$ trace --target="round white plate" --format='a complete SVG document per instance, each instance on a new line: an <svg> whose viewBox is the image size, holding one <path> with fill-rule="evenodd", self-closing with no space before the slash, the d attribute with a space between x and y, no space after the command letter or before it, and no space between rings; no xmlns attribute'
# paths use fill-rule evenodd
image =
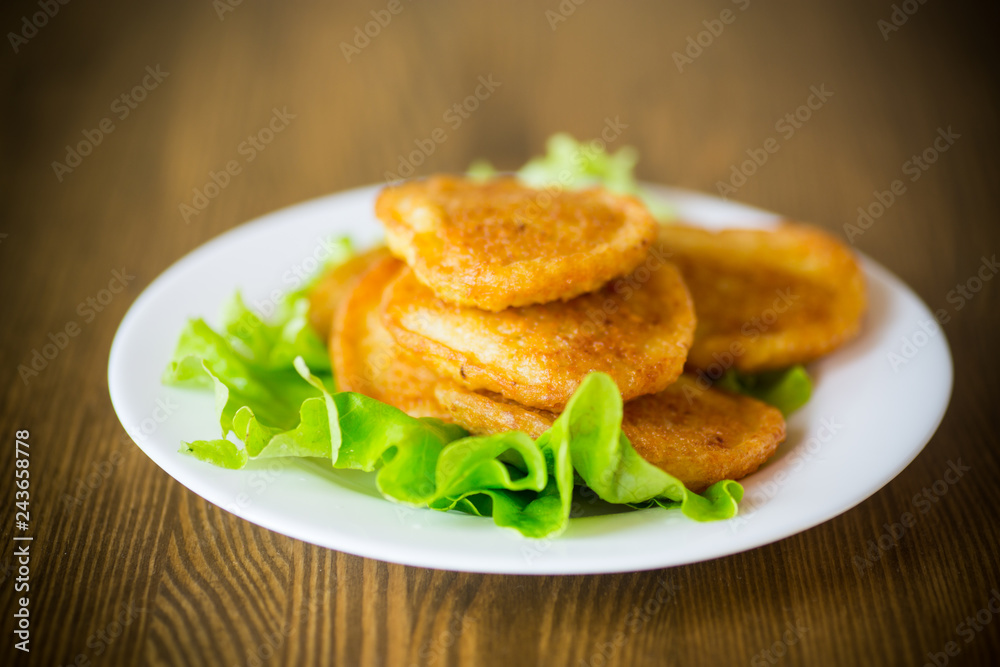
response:
<svg viewBox="0 0 1000 667"><path fill-rule="evenodd" d="M870 259L861 258L870 289L870 306L861 337L810 368L816 385L812 401L789 420L787 440L765 466L742 482L746 491L738 518L700 524L675 511L656 509L574 518L565 534L555 539L529 540L484 518L400 506L382 498L374 488L373 474L337 470L310 461L255 461L242 471L223 470L178 452L181 441L218 437L212 394L166 387L159 382L186 319L199 315L213 323L223 303L237 288L266 314L283 293L295 288L323 259L327 237L349 234L360 248L377 242L383 234L372 210L377 187L367 187L310 201L271 214L222 235L184 257L153 282L130 308L113 341L109 366L109 392L119 419L140 448L168 474L208 501L260 526L315 544L366 557L422 567L489 573L571 574L634 571L691 563L735 553L783 539L841 514L875 493L914 459L938 427L951 395L953 369L947 342L928 309L906 285ZM687 191L654 187L653 192L674 205L682 219L711 227L772 225L777 215Z"/></svg>

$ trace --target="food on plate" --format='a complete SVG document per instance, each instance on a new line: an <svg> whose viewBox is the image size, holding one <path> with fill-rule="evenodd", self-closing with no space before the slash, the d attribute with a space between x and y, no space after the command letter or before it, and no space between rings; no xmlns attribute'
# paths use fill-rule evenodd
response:
<svg viewBox="0 0 1000 667"><path fill-rule="evenodd" d="M713 388L702 388L694 377L683 375L675 383L658 393L641 396L625 403L621 429L642 458L677 478L693 491L701 491L721 480L742 478L756 471L774 452L785 436L785 421L777 409L754 399ZM517 429L537 438L552 426L557 414L524 406L493 393L468 390L452 382L438 384L437 397L458 423L474 434L490 434Z"/></svg>
<svg viewBox="0 0 1000 667"><path fill-rule="evenodd" d="M461 177L437 176L385 188L376 201L376 213L385 225L387 243L392 252L410 265L417 279L444 301L496 312L505 308L568 299L597 289L612 279L630 272L642 262L656 236L657 222L637 199L598 188L577 191L558 188L533 189L512 178L496 178L482 182Z"/></svg>
<svg viewBox="0 0 1000 667"><path fill-rule="evenodd" d="M437 375L413 355L398 346L381 321L380 303L386 287L406 266L383 251L375 253L379 256L356 281L337 309L330 339L330 349L334 372L340 391L358 392L398 408L415 417L449 418L449 413L440 406L431 389L439 379Z"/></svg>
<svg viewBox="0 0 1000 667"><path fill-rule="evenodd" d="M697 322L695 337L688 359L689 366L696 369L734 368L740 371L764 371L810 362L836 349L858 333L866 304L865 278L853 254L841 243L819 229L801 224L785 223L771 230L749 229L727 229L717 232L679 224L663 225L658 243L681 271L694 300Z"/></svg>
<svg viewBox="0 0 1000 667"><path fill-rule="evenodd" d="M356 254L324 271L307 292L309 304L308 314L310 324L323 340L328 340L335 312L338 306L360 275L366 271L372 264L390 255L383 245L364 252Z"/></svg>
<svg viewBox="0 0 1000 667"><path fill-rule="evenodd" d="M642 201L648 198L632 176L635 152L605 153L602 144L580 144L562 134L549 141L550 155L531 162L510 178L483 166L478 177L436 176L384 188L374 205L385 226L388 245L336 261L308 290L288 294L267 323L236 297L216 329L196 318L182 331L165 383L213 390L221 437L184 443L183 451L220 466L240 469L253 459L281 456L327 459L333 468L373 471L379 493L400 504L492 516L494 523L533 538L557 535L568 527L575 488L584 486L606 502L633 507L674 507L693 520L706 521L734 517L743 492L737 481L763 465L786 436L784 417L807 402L813 385L802 364L826 354L857 334L865 306L865 285L855 257L844 246L817 229L790 223L770 231L731 229L715 233L679 224L658 225ZM656 217L671 217L672 209L661 202Z"/></svg>
<svg viewBox="0 0 1000 667"><path fill-rule="evenodd" d="M661 393L636 398L624 404L623 429L635 449L645 460L677 477L694 490L701 491L718 481L726 479L740 479L754 472L770 457L785 438L785 420L777 409L749 397L737 395L713 388L701 389L694 378L685 375Z"/></svg>
<svg viewBox="0 0 1000 667"><path fill-rule="evenodd" d="M416 279L414 272L405 269L388 288L383 302L385 326L401 346L432 365L438 372L469 388L491 390L525 405L553 410L563 407L588 372L605 372L617 383L624 400L662 390L681 374L696 324L690 297L675 267L650 253L636 271L593 292L568 300L492 312L446 303Z"/></svg>

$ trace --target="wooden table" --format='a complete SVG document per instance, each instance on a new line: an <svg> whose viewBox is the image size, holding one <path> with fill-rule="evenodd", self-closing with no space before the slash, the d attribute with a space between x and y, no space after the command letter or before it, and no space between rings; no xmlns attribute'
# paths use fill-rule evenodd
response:
<svg viewBox="0 0 1000 667"><path fill-rule="evenodd" d="M998 279L960 300L952 290L969 282L998 250L998 113L996 9L907 0L894 20L891 2L654 2L332 3L203 2L178 3L72 2L45 19L35 1L6 3L0 28L22 34L3 46L0 264L3 292L3 470L14 470L14 431L30 428L32 452L31 664L384 665L924 664L987 664L1000 653L1000 619L974 630L962 623L988 605L1000 586L998 562ZM730 197L817 223L839 234L899 178L907 187L852 241L911 285L932 308L944 308L956 372L953 402L938 432L913 464L864 504L812 530L751 552L666 571L604 576L542 577L486 576L403 567L322 549L258 528L201 500L161 471L126 436L109 402L105 372L112 335L133 299L167 266L206 240L259 214L322 194L381 180L440 127L445 133L415 173L461 169L481 155L510 168L539 152L547 135L561 129L589 139L610 123L621 129L613 144L641 146L641 177L717 193L720 182L739 183ZM972 468L863 574L853 561L957 461ZM12 508L0 528L4 663L29 664L13 646L15 563ZM245 166L195 214L181 210L232 159ZM630 612L650 600L661 580L675 589L667 602L632 633ZM287 125L249 161L246 140L268 124L275 111L288 114ZM23 381L17 369L52 340L66 343L38 374ZM732 173L772 136L780 147L742 183ZM950 129L956 136L925 170L910 162ZM495 82L467 118L453 109L480 87L481 77ZM381 19L376 35L347 48L370 21ZM14 475L5 472L0 497L11 503ZM105 292L117 271L126 275L120 293Z"/></svg>

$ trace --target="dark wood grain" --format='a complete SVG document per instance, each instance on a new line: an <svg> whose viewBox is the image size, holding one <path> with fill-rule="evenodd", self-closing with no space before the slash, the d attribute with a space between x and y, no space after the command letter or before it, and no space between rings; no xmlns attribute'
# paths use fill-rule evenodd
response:
<svg viewBox="0 0 1000 667"><path fill-rule="evenodd" d="M30 428L33 456L32 664L381 665L545 665L771 664L762 653L795 627L800 635L772 664L922 664L954 640L962 650L949 664L991 664L1000 653L1000 618L964 642L956 627L983 607L1000 584L998 460L998 281L991 281L959 310L946 296L999 250L997 8L929 0L885 41L876 22L891 15L891 2L772 2L622 3L587 0L552 31L545 13L559 2L410 3L348 64L339 45L386 3L240 3L222 19L209 1L179 3L70 2L18 50L1 46L0 273L4 307L0 431L9 444L15 429ZM855 243L903 279L933 308L944 308L956 372L954 399L939 431L912 465L863 505L810 531L747 553L671 570L610 576L542 577L483 576L401 567L325 550L258 528L202 501L159 470L125 436L107 398L106 365L112 335L132 300L167 266L206 240L252 217L314 196L380 180L435 127L447 127L447 137L417 172L460 170L479 155L511 168L539 151L546 136L558 129L595 137L609 117L627 125L618 141L642 148L641 177L710 192L775 131L775 123L822 84L834 94L732 197L819 224L837 233L897 177L905 161L932 144L939 127L962 136ZM178 210L273 112L286 107L296 118L188 225ZM50 164L111 112L110 103L158 65L170 74L70 173L59 182ZM866 572L853 560L958 459L973 468ZM12 510L0 526L1 663L29 664L13 647ZM71 320L82 330L37 377L23 383L17 369ZM736 19L680 73L671 56L728 7ZM489 74L502 85L459 128L449 129L441 116ZM89 322L76 309L123 268L136 278ZM38 9L35 2L12 2L0 10L5 35ZM13 470L12 445L0 447L0 469ZM13 499L12 474L3 473L1 499Z"/></svg>

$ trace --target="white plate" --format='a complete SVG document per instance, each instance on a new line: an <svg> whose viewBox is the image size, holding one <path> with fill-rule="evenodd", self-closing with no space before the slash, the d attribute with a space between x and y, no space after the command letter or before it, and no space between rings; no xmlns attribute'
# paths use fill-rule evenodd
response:
<svg viewBox="0 0 1000 667"><path fill-rule="evenodd" d="M322 259L324 238L347 233L362 247L381 239L381 226L373 215L374 186L310 201L269 215L224 234L190 253L153 282L130 308L117 333L110 353L109 384L113 405L128 433L149 457L175 479L205 499L253 523L308 542L366 557L423 567L490 573L572 574L632 571L685 564L732 554L780 540L837 516L869 497L899 473L928 442L944 414L951 393L953 370L947 343L926 306L902 282L870 259L861 258L870 289L870 307L861 337L811 368L816 388L811 402L788 421L788 440L761 470L742 481L747 492L737 519L699 524L674 511L655 509L573 519L564 535L552 540L529 540L484 518L401 507L379 496L371 474L337 470L307 461L253 462L243 471L226 471L177 452L182 440L218 437L212 394L162 387L160 378L187 317L202 316L213 323L222 303L237 289L266 312L273 296L293 288ZM770 213L691 192L656 188L684 219L708 226L769 226L778 218ZM913 343L906 358L901 350L905 338ZM906 363L890 363L890 353L897 353Z"/></svg>

